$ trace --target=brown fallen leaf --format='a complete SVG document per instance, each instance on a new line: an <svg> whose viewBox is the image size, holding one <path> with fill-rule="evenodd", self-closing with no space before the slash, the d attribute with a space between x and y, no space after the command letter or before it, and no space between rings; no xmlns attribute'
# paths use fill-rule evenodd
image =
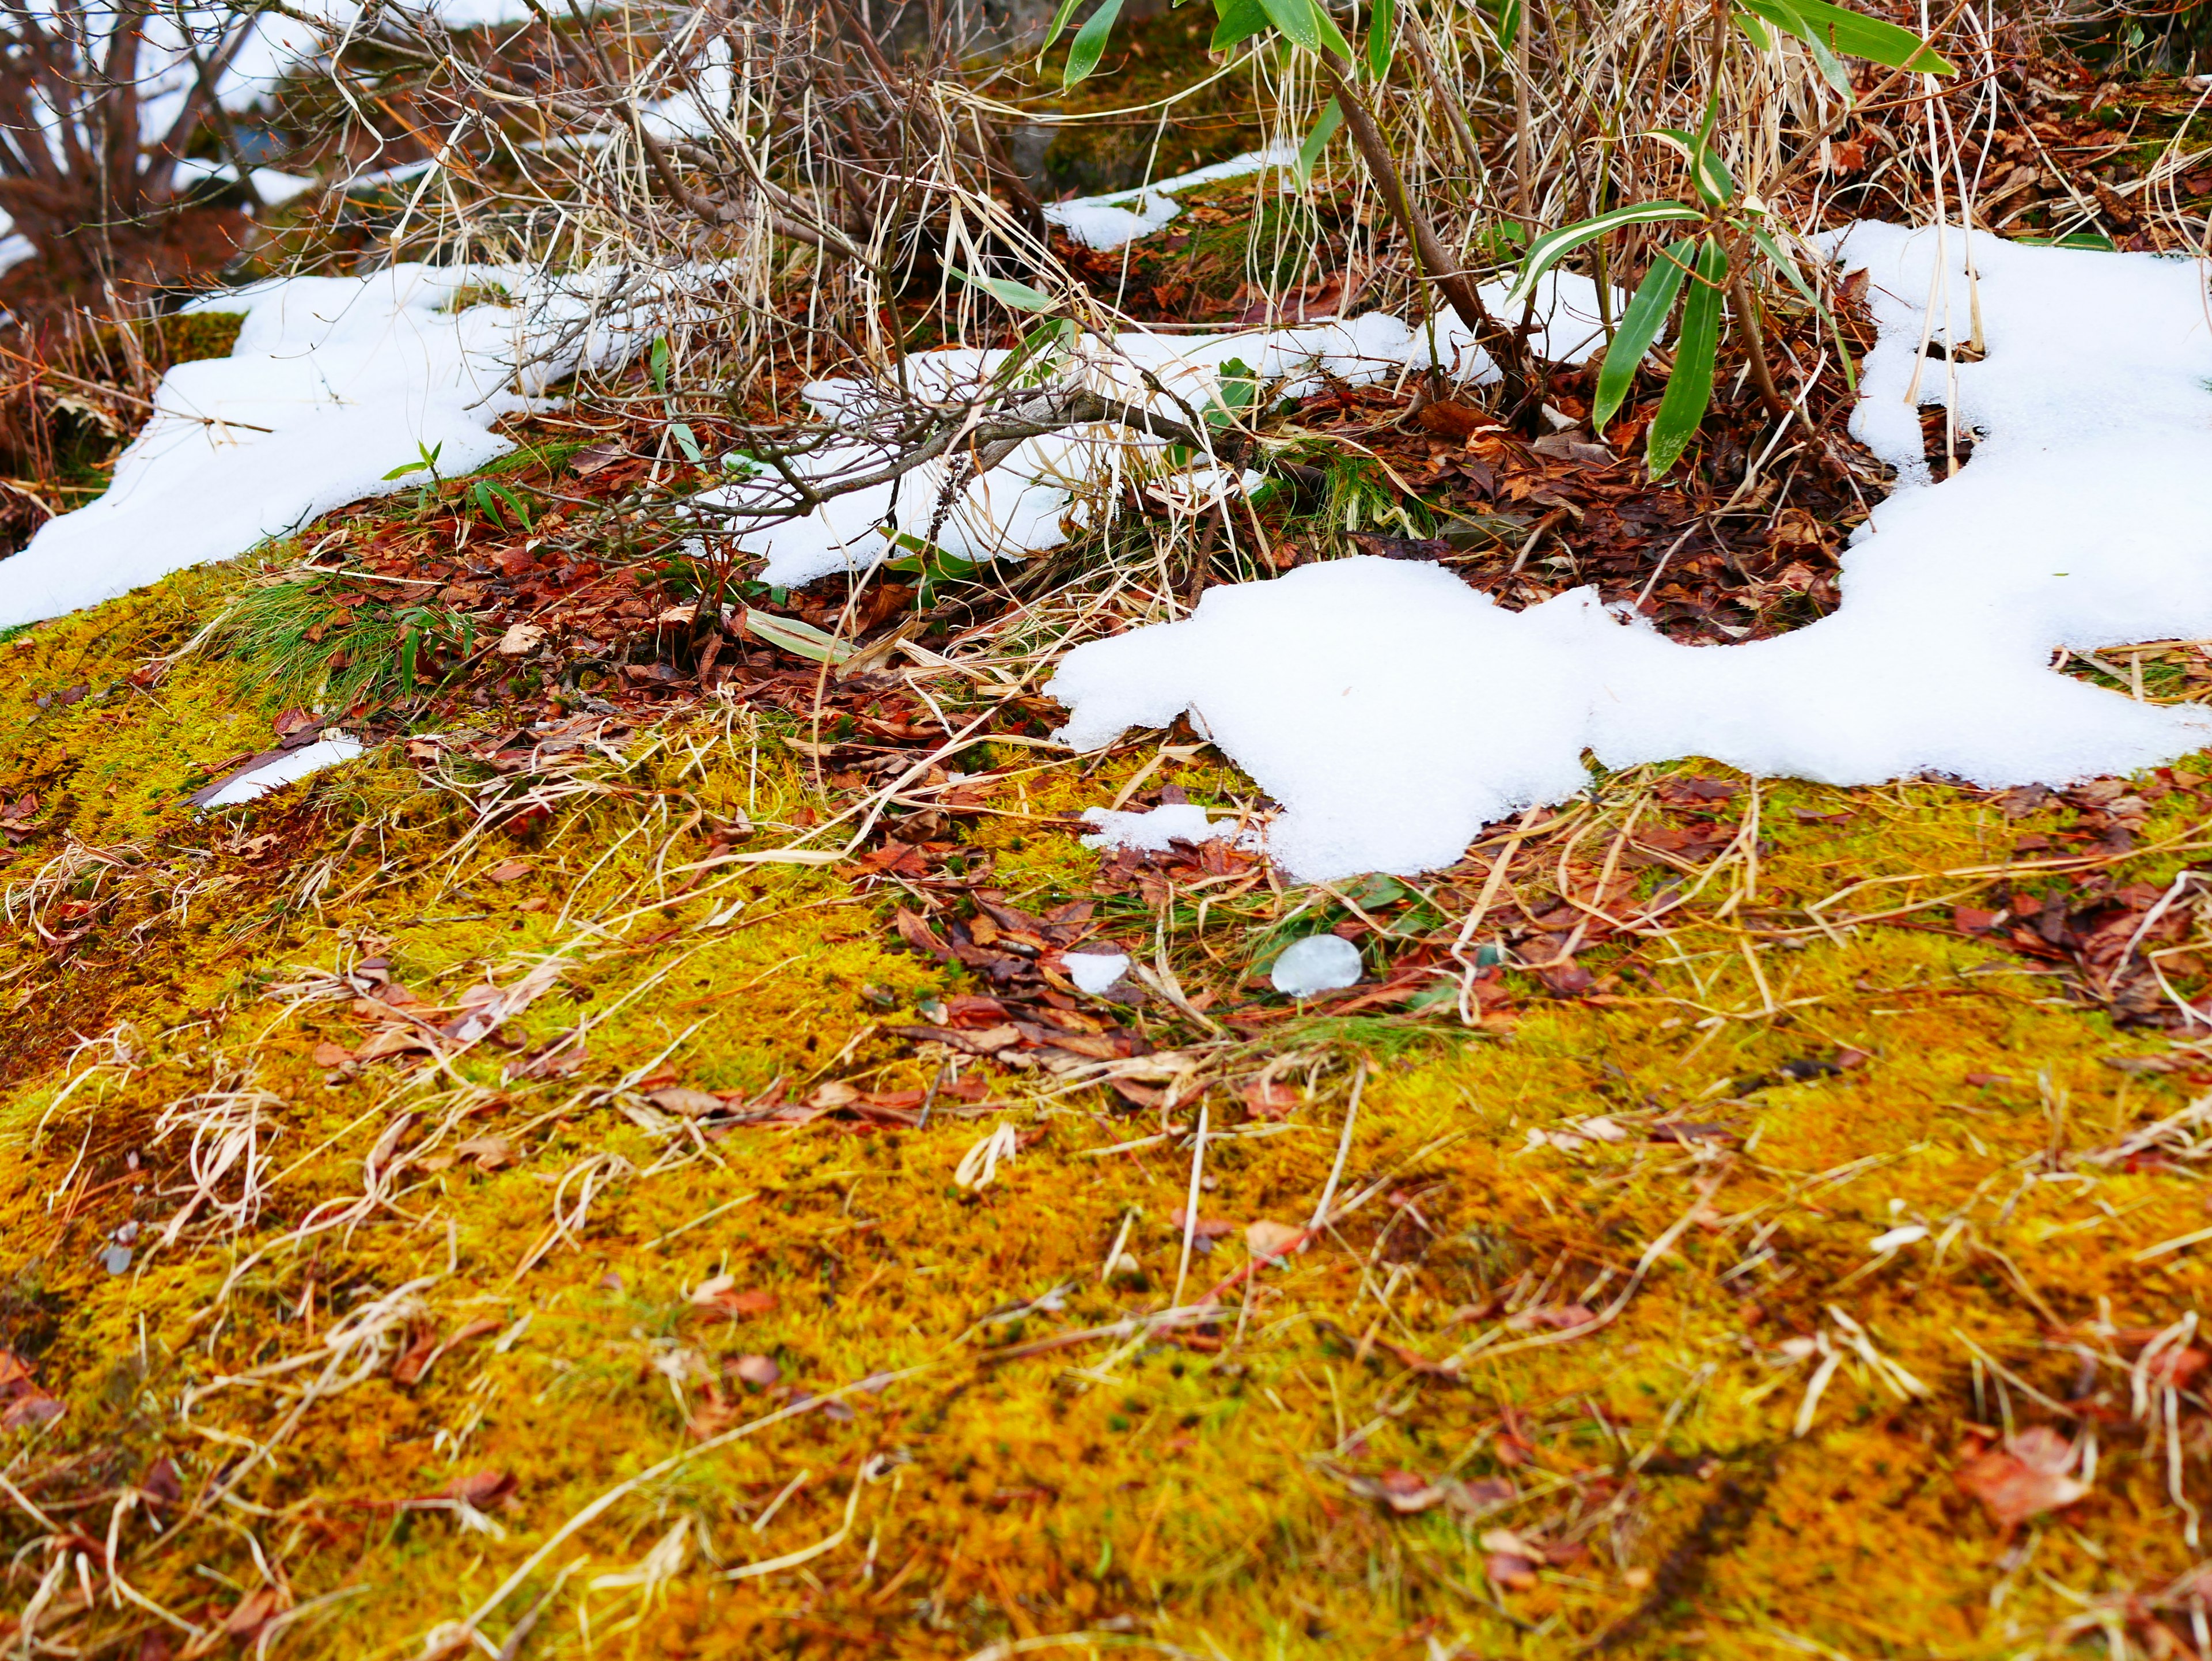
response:
<svg viewBox="0 0 2212 1661"><path fill-rule="evenodd" d="M687 1087L672 1086L647 1092L646 1098L655 1106L684 1117L695 1119L725 1110L727 1104L720 1098L706 1092Z"/></svg>
<svg viewBox="0 0 2212 1661"><path fill-rule="evenodd" d="M1255 1258L1278 1262L1297 1244L1301 1242L1307 1231L1298 1226L1263 1219L1254 1221L1246 1226L1245 1236L1249 1250Z"/></svg>
<svg viewBox="0 0 2212 1661"><path fill-rule="evenodd" d="M292 1606L291 1595L275 1587L264 1585L245 1595L222 1624L222 1633L236 1639L250 1639L274 1616Z"/></svg>
<svg viewBox="0 0 2212 1661"><path fill-rule="evenodd" d="M339 1044L328 1041L319 1042L312 1053L312 1059L316 1066L330 1068L343 1066L354 1059L352 1053Z"/></svg>
<svg viewBox="0 0 2212 1661"><path fill-rule="evenodd" d="M1542 1549L1508 1529L1492 1529L1482 1533L1480 1542L1486 1554L1486 1574L1493 1584L1510 1590L1523 1591L1534 1588L1540 1583L1536 1570L1543 1558Z"/></svg>
<svg viewBox="0 0 2212 1661"><path fill-rule="evenodd" d="M777 1363L767 1355L747 1354L739 1357L727 1367L731 1375L755 1389L765 1389L777 1382L781 1376L781 1370Z"/></svg>
<svg viewBox="0 0 2212 1661"><path fill-rule="evenodd" d="M418 1383L442 1347L434 1331L425 1329L417 1334L392 1366L393 1381L405 1388Z"/></svg>
<svg viewBox="0 0 2212 1661"><path fill-rule="evenodd" d="M690 1291L688 1300L694 1305L714 1309L732 1315L763 1314L775 1308L779 1300L774 1293L760 1289L737 1291L735 1276L726 1275L711 1277Z"/></svg>
<svg viewBox="0 0 2212 1661"><path fill-rule="evenodd" d="M508 858L489 868L483 874L487 879L503 884L512 882L529 873L532 867L530 861L518 858Z"/></svg>
<svg viewBox="0 0 2212 1661"><path fill-rule="evenodd" d="M2068 1474L2076 1463L2078 1450L2065 1438L2049 1427L2033 1427L2007 1439L2002 1446L1982 1452L1961 1467L1955 1476L1960 1486L1985 1506L2002 1527L2011 1529L2027 1518L2074 1503L2091 1493L2091 1486Z"/></svg>
<svg viewBox="0 0 2212 1661"><path fill-rule="evenodd" d="M1303 1094L1293 1086L1280 1083L1261 1084L1255 1081L1246 1086L1242 1093L1248 1110L1260 1118L1279 1121L1285 1118L1303 1104Z"/></svg>
<svg viewBox="0 0 2212 1661"><path fill-rule="evenodd" d="M413 1027L392 1026L385 1028L370 1037L355 1054L354 1060L368 1062L412 1052L428 1052L432 1047L427 1036Z"/></svg>
<svg viewBox="0 0 2212 1661"><path fill-rule="evenodd" d="M1419 424L1428 431L1445 438L1464 440L1477 432L1498 425L1492 416L1479 408L1453 400L1437 400L1424 405L1415 417Z"/></svg>
<svg viewBox="0 0 2212 1661"><path fill-rule="evenodd" d="M479 1511L488 1510L514 1496L519 1487L519 1480L512 1471L485 1471L459 1477L447 1484L431 1498L463 1504Z"/></svg>
<svg viewBox="0 0 2212 1661"><path fill-rule="evenodd" d="M481 1171L491 1171L514 1162L514 1153L509 1139L503 1135L488 1134L468 1139L456 1145L454 1152L459 1158L473 1162Z"/></svg>
<svg viewBox="0 0 2212 1661"><path fill-rule="evenodd" d="M1229 1220L1200 1217L1188 1231L1197 1238L1209 1239L1224 1238L1237 1232L1237 1225ZM1178 1233L1184 1232L1188 1225L1188 1213L1178 1208L1170 1214L1170 1222Z"/></svg>

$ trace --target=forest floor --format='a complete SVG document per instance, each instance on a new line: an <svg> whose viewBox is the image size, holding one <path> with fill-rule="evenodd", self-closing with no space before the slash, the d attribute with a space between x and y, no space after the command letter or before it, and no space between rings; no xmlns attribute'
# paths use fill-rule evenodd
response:
<svg viewBox="0 0 2212 1661"><path fill-rule="evenodd" d="M1492 827L1446 872L1299 886L1224 840L1150 857L1087 849L1081 809L1188 801L1251 816L1268 804L1187 728L1081 755L1057 745L1040 638L1112 547L878 587L744 588L730 628L695 632L696 598L629 510L664 474L618 418L532 417L494 470L334 514L289 543L0 640L0 1645L27 1655L563 1654L1861 1657L2212 1654L2203 1252L2212 1245L2212 1047L2202 885L2212 759L2069 789L1986 793L1934 778L1854 790L1745 777L1705 762L1601 773L1576 801ZM1440 559L1510 604L1589 581L1689 640L1772 633L1832 606L1838 551L1884 481L1847 443L1830 389L1831 451L1747 472L1747 405L1716 417L1703 466L1655 489L1628 442L1535 441L1400 391L1324 391L1296 414L1332 467L1328 508L1127 581L1188 590L1340 550ZM1246 183L1194 196L1187 223L1097 273L1184 317L1237 314L1203 239L1249 216ZM374 741L365 758L240 808L198 808L213 783L333 725ZM2080 661L2075 672L2139 697L2201 695L2212 660L2186 641ZM1285 942L1326 928L1361 948L1359 986L1293 1002L1265 978ZM1111 946L1137 967L1106 997L1079 991L1061 954ZM2044 137L2107 131L2110 100L2077 88Z"/></svg>

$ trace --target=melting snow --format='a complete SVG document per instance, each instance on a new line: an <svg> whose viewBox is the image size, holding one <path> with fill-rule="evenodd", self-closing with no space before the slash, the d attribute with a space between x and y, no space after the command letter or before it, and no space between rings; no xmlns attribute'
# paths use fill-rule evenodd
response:
<svg viewBox="0 0 2212 1661"><path fill-rule="evenodd" d="M1900 475L1844 560L1838 611L1789 636L1735 646L1678 646L1578 588L1515 614L1437 566L1354 557L1208 592L1190 618L1085 645L1068 654L1050 690L1073 709L1065 736L1086 748L1188 712L1286 810L1268 832L1271 852L1299 876L1323 880L1373 868L1406 873L1452 863L1482 823L1583 788L1585 749L1612 767L1701 755L1755 773L1863 784L1932 770L1988 786L2063 782L2167 761L2212 740L2204 711L2135 702L2055 673L2052 650L2212 634L2212 530L2199 498L2212 466L2212 344L2203 271L2194 260L2025 246L1978 234L1972 242L1988 355L1982 362L1921 358L1922 338L1966 345L1972 308L1960 234L1863 223L1831 244L1846 267L1868 271L1880 343L1866 362L1853 431ZM1949 400L1978 437L1971 462L1942 483L1929 484L1915 405Z"/></svg>
<svg viewBox="0 0 2212 1661"><path fill-rule="evenodd" d="M1163 228L1180 213L1173 194L1194 186L1267 168L1292 165L1297 154L1291 146L1279 145L1126 191L1080 198L1043 204L1044 220L1066 230L1072 239L1097 251L1109 251Z"/></svg>
<svg viewBox="0 0 2212 1661"><path fill-rule="evenodd" d="M200 805L207 809L245 803L328 767L356 759L364 752L362 744L347 737L323 739L288 752L258 768L232 779Z"/></svg>
<svg viewBox="0 0 2212 1661"><path fill-rule="evenodd" d="M1362 977L1362 959L1356 945L1336 935L1325 934L1304 938L1290 946L1277 958L1270 972L1270 982L1277 991L1287 996L1304 997L1352 986Z"/></svg>
<svg viewBox="0 0 2212 1661"><path fill-rule="evenodd" d="M765 559L763 581L793 587L836 572L866 570L896 551L893 536L925 541L963 560L1014 558L1060 545L1116 500L1113 487L1130 467L1165 471L1165 441L1103 423L1029 439L995 468L970 478L963 463L929 462L894 481L835 497L811 514L755 528L732 520L738 551ZM1224 333L1178 334L1139 330L1079 342L1066 369L1070 380L1176 420L1213 405L1224 369L1234 362L1249 367L1278 398L1301 398L1319 391L1328 379L1367 385L1437 364L1458 380L1484 384L1498 379L1494 364L1469 332L1447 314L1417 326L1378 311L1349 319ZM1580 363L1602 340L1595 286L1581 276L1559 272L1539 286L1531 349L1563 363ZM1006 361L1006 352L956 347L907 359L909 395L951 405L981 389ZM792 459L794 471L816 480L866 471L891 460L891 447L854 440L830 443ZM852 423L874 413L874 393L855 380L811 382L802 395L817 413ZM787 500L781 481L746 478L697 498L703 510ZM1167 482L1187 507L1259 481L1206 468ZM1494 307L1506 292L1502 283L1483 290Z"/></svg>
<svg viewBox="0 0 2212 1661"><path fill-rule="evenodd" d="M586 361L605 362L631 350L639 332L633 321L590 327L595 278L561 282L520 268L405 265L357 278L294 277L213 296L194 309L244 312L246 319L230 356L176 365L160 383L154 417L118 459L109 490L89 505L46 523L21 553L0 562L0 628L48 618L111 599L181 569L234 557L349 502L410 489L422 474L389 481L384 475L434 449L443 476L465 475L514 447L490 429L500 416L533 406L535 394ZM501 284L517 303L454 306L465 289L483 292Z"/></svg>
<svg viewBox="0 0 2212 1661"><path fill-rule="evenodd" d="M1101 996L1114 987L1126 974L1131 961L1127 954L1119 952L1066 952L1061 959L1070 979L1085 995Z"/></svg>
<svg viewBox="0 0 2212 1661"><path fill-rule="evenodd" d="M1212 821L1204 807L1188 804L1170 804L1146 811L1119 812L1095 806L1085 809L1082 817L1098 827L1098 833L1080 838L1084 846L1101 849L1111 848L1158 853L1167 853L1176 841L1194 844L1236 832L1234 821Z"/></svg>

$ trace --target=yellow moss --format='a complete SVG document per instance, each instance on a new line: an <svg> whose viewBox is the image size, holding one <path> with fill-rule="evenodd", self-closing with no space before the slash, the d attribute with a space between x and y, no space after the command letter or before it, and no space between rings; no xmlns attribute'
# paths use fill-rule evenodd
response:
<svg viewBox="0 0 2212 1661"><path fill-rule="evenodd" d="M2134 1255L2203 1226L2201 1187L2173 1169L2087 1157L2187 1102L2185 1082L2104 1066L2142 1047L1989 944L1876 925L1787 947L1711 914L1642 954L1651 978L1604 1004L1524 1000L1516 1026L1462 1033L1448 1013L1285 1028L1313 1091L1279 1127L1243 1117L1236 1086L1280 1050L1256 1043L1211 1091L1200 1214L1240 1226L1189 1265L1187 1300L1245 1263L1242 1224L1309 1219L1335 1164L1355 1054L1370 1065L1338 1190L1364 1205L1185 1344L1101 1336L995 1362L983 1353L1103 1327L1168 1301L1179 1277L1194 1100L1143 1113L1027 1075L992 1075L1030 1141L980 1194L951 1178L998 1112L886 1133L832 1120L699 1139L623 1085L659 1072L694 1087L802 1096L824 1078L927 1085L937 1068L870 1028L964 982L889 942L888 894L856 891L849 871L766 864L670 875L702 856L694 806L774 822L808 800L806 780L699 714L678 745L642 733L537 843L477 839L454 800L389 756L212 819L176 810L195 760L250 744L272 713L222 660L186 658L154 685L40 710L41 691L109 686L191 637L239 576L200 574L1 646L0 753L82 843L137 845L82 943L0 946L0 1007L35 988L0 1087L0 1323L69 1411L48 1430L5 1433L9 1471L104 1494L173 1457L192 1495L227 1475L252 1510L119 1523L119 1561L137 1592L205 1627L260 1579L244 1528L308 1613L283 1637L295 1653L417 1654L601 1494L690 1450L566 1540L485 1624L492 1645L572 1567L531 1652L968 1656L1004 1640L1127 1629L1194 1654L1583 1654L1736 1656L2032 1653L2091 1601L2160 1587L2193 1561L2123 1372L2100 1364L2096 1490L2013 1544L1954 1481L1973 1424L2051 1424L2112 1329L2164 1328L2203 1299L2192 1250ZM1756 906L1801 905L1859 879L1996 862L2018 830L1976 800L1922 784L1879 791L1767 788ZM362 1035L347 1000L276 991L374 953L430 1007L556 953L560 985L450 1067L317 1061ZM1024 772L962 826L1019 904L1078 896L1097 865L1055 822L1120 790L1147 754ZM1179 975L1233 1004L1250 946L1288 905L1261 885L1242 901L1166 913ZM1585 1548L1524 1588L1491 1582L1485 1533L1503 1527ZM173 1244L161 1242L222 1134L254 1123L258 1208L229 1165ZM1375 1497L1393 1471L1466 1482L1474 1512L1443 1500L1401 1515ZM1612 1311L1583 1334L1506 1322L1494 1299ZM518 1076L517 1062L581 1025L587 1061L565 1077ZM703 1452L700 1437L867 1378L878 1382ZM516 1482L482 1520L428 1499L484 1472ZM1192 764L1165 774L1201 801L1249 797L1232 772ZM153 1617L104 1603L70 1641L122 1640ZM680 1521L685 1566L664 1586L631 1573ZM1870 1060L1797 1083L1776 1069L1843 1046ZM1863 890L1837 912L1874 911L1926 885ZM52 851L45 842L0 873L19 895ZM1139 1276L1100 1278L1123 1222ZM1840 1354L1800 1437L1821 1342ZM716 1573L830 1542L774 1575ZM750 1354L781 1370L770 1391L729 1371ZM766 1306L695 1301L715 1276ZM1929 1235L1881 1257L1871 1241L1906 1223ZM485 1136L507 1138L504 1159L442 1158ZM1852 821L1802 824L1789 810L1846 806ZM1548 1139L1603 1116L1632 1134ZM1866 1362L1851 1328L1926 1393ZM2202 1444L2188 1444L2184 1476L2203 1502ZM136 1221L125 1272L100 1256ZM520 851L531 870L505 885L486 873ZM1654 1141L1667 1121L1726 1133ZM283 1432L270 1463L230 1463ZM1151 1014L1158 1043L1200 1040ZM2185 829L2174 802L2144 835Z"/></svg>

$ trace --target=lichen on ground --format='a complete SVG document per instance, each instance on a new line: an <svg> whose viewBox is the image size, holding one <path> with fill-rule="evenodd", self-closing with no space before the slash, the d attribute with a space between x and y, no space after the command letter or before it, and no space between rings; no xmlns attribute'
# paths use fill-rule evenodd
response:
<svg viewBox="0 0 2212 1661"><path fill-rule="evenodd" d="M11 839L0 971L0 1329L7 1540L66 1536L72 1549L17 1559L9 1603L86 1653L211 1653L240 1634L283 1653L647 1653L1007 1655L1048 1646L1186 1655L2006 1655L2185 1643L2207 1452L2196 1328L2205 1217L2203 1057L2115 1024L2146 1013L2079 965L2027 955L1974 910L1997 887L2023 918L2172 880L2204 846L2195 774L2140 779L2123 842L2068 841L2069 810L1919 782L1864 791L1738 780L1702 764L1606 776L1546 824L1502 827L1437 879L1316 891L1181 863L1119 865L1078 844L1069 816L1130 786L1233 806L1250 787L1198 754L1075 757L1008 743L964 757L990 788L951 816L939 870L746 860L839 806L787 717L711 699L509 774L422 737L243 808L196 814L180 799L263 735L283 700L250 645L209 627L266 578L246 567L201 572L0 643L0 823ZM965 904L956 867L1030 915L1082 899L1155 979L1142 1005L1088 1005L1150 1040L1119 1079L970 1055L954 1001L992 989L893 926L901 907ZM1250 970L1286 933L1334 925L1383 973L1474 903L1503 855L1490 904L1537 927L1568 898L1617 922L1686 895L1669 928L1581 951L1595 979L1561 998L1522 969L1460 972L1438 958L1417 991L1338 1013L1273 1000ZM2001 1520L1990 1475L2087 1490ZM2002 1465L2045 1426L2076 1457L2065 1475ZM535 989L486 1034L456 1025L519 987ZM955 1173L990 1140L1001 1157L981 1187Z"/></svg>

